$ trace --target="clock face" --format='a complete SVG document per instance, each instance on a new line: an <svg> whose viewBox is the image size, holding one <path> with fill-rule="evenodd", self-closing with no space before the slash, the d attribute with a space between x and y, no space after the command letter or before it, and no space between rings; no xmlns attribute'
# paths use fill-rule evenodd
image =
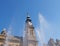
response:
<svg viewBox="0 0 60 46"><path fill-rule="evenodd" d="M29 25L32 25L31 21L30 23L29 21Z"/></svg>

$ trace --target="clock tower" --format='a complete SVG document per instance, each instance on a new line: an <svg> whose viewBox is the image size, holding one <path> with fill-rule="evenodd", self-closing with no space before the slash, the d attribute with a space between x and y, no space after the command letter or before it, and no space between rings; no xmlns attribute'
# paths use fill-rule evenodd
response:
<svg viewBox="0 0 60 46"><path fill-rule="evenodd" d="M23 46L38 46L38 45L35 33L34 29L30 16L28 15L26 19L26 20L25 24L26 22L25 27L25 34Z"/></svg>

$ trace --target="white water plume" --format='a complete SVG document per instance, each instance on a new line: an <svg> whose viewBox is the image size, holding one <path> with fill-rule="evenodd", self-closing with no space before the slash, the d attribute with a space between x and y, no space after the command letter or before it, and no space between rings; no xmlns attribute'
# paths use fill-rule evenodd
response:
<svg viewBox="0 0 60 46"><path fill-rule="evenodd" d="M9 46L9 45L8 42L9 44L9 39L11 35L11 30L12 30L11 26L9 26L8 31L6 34L6 37L4 46Z"/></svg>
<svg viewBox="0 0 60 46"><path fill-rule="evenodd" d="M23 46L27 46L27 35L29 35L25 32L27 32L26 24L23 29L24 29L23 32Z"/></svg>
<svg viewBox="0 0 60 46"><path fill-rule="evenodd" d="M45 38L45 32L44 32L48 27L49 26L46 20L43 15L39 13L38 18L39 16L39 25L40 26L36 27L35 31L36 29L37 39L38 37L39 46L40 46L41 43L41 46L43 46L43 45L46 39Z"/></svg>
<svg viewBox="0 0 60 46"><path fill-rule="evenodd" d="M23 46L25 46L26 41L25 43L26 40L25 37L25 31L23 31Z"/></svg>

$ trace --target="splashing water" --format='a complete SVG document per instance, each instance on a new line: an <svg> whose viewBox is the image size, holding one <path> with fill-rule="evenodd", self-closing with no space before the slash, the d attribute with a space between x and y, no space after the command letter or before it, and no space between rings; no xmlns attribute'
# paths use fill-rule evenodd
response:
<svg viewBox="0 0 60 46"><path fill-rule="evenodd" d="M25 30L23 33L23 46L25 46L25 42L26 44L25 39Z"/></svg>
<svg viewBox="0 0 60 46"><path fill-rule="evenodd" d="M25 30L23 32L23 46L27 46L27 35L29 34L26 34L27 30L26 32L27 28L25 26Z"/></svg>
<svg viewBox="0 0 60 46"><path fill-rule="evenodd" d="M11 28L12 30L11 26L10 26L6 35L5 43L4 46L9 46L9 45L8 42L9 44L9 39L11 35Z"/></svg>
<svg viewBox="0 0 60 46"><path fill-rule="evenodd" d="M36 33L38 40L38 42L39 46L42 45L40 46L44 46L43 45L45 41L45 32L44 31L48 28L48 24L44 17L43 18L42 14L39 13L38 18L39 16L39 25L40 26L36 27L35 31L36 29Z"/></svg>

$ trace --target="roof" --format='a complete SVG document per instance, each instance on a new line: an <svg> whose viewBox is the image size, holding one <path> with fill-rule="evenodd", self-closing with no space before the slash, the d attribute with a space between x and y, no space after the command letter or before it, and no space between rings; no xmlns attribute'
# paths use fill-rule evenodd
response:
<svg viewBox="0 0 60 46"><path fill-rule="evenodd" d="M16 42L14 43L18 42L17 43L23 42L23 37L15 36L8 36L6 37L2 35L0 35L0 42L2 42L6 40L8 40L10 42Z"/></svg>

